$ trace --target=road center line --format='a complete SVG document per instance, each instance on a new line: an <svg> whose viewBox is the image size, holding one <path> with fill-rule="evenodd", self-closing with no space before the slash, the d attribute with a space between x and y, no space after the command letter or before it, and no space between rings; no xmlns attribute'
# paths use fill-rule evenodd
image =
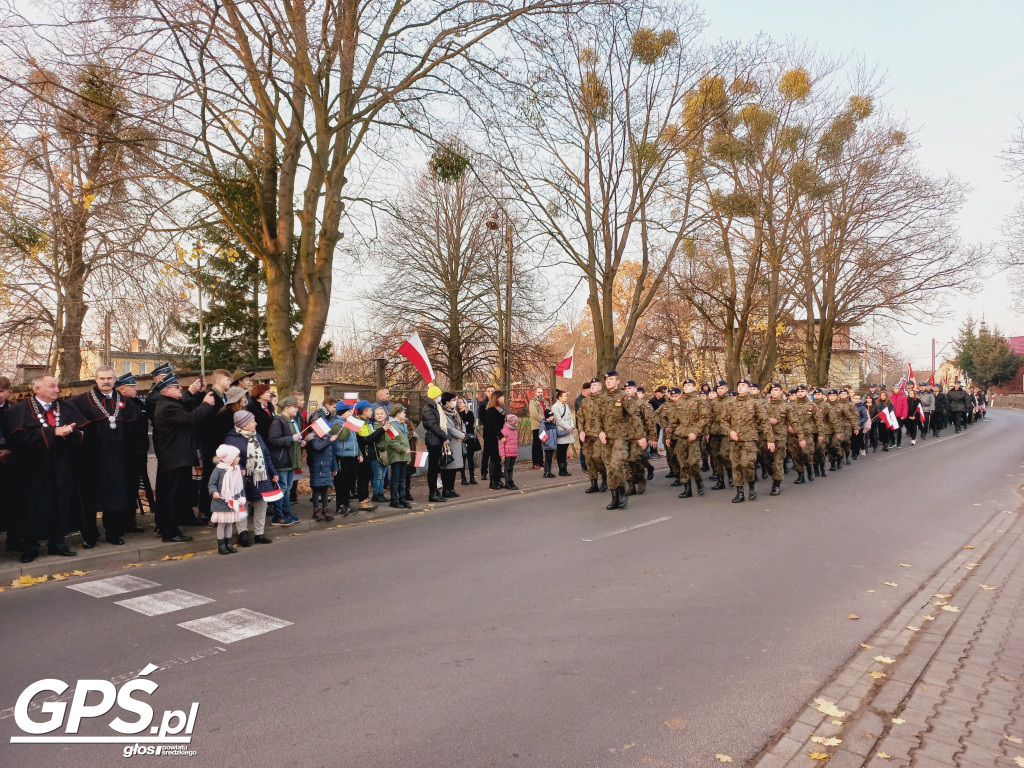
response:
<svg viewBox="0 0 1024 768"><path fill-rule="evenodd" d="M581 541L589 543L615 535L628 532L658 523L673 519L669 516L663 517L641 523L599 535L593 538L582 538Z"/></svg>

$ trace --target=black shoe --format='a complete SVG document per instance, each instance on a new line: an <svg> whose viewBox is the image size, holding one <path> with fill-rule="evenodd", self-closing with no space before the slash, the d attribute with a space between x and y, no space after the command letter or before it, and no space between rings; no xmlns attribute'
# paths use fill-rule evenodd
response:
<svg viewBox="0 0 1024 768"><path fill-rule="evenodd" d="M541 476L544 478L555 478L556 476L555 474L549 471L545 471L543 475Z"/></svg>
<svg viewBox="0 0 1024 768"><path fill-rule="evenodd" d="M761 479L766 479L768 475L767 469L763 467L762 466L761 473Z"/></svg>
<svg viewBox="0 0 1024 768"><path fill-rule="evenodd" d="M683 482L677 478L670 485L670 486L675 487L683 485Z"/></svg>
<svg viewBox="0 0 1024 768"><path fill-rule="evenodd" d="M257 544L267 544L272 543L273 540L266 536L262 534L258 534L253 537L253 542Z"/></svg>
<svg viewBox="0 0 1024 768"><path fill-rule="evenodd" d="M757 491L757 486L756 482L750 482L749 484L748 501L752 501L756 500L758 494Z"/></svg>
<svg viewBox="0 0 1024 768"><path fill-rule="evenodd" d="M376 493L372 495L371 500L373 502L377 502L379 503L387 501L387 498L381 493Z"/></svg>
<svg viewBox="0 0 1024 768"><path fill-rule="evenodd" d="M691 482L687 481L686 483L683 483L684 489L682 493L678 494L679 498L692 498Z"/></svg>
<svg viewBox="0 0 1024 768"><path fill-rule="evenodd" d="M38 547L29 547L31 548L26 548L21 556L20 561L22 563L30 563L34 561L38 555Z"/></svg>
<svg viewBox="0 0 1024 768"><path fill-rule="evenodd" d="M813 482L814 480L814 473L808 468L806 475L806 478L808 482Z"/></svg>
<svg viewBox="0 0 1024 768"><path fill-rule="evenodd" d="M403 506L402 502L401 502L396 499L397 500L394 500L390 501L389 506L392 508L403 508Z"/></svg>
<svg viewBox="0 0 1024 768"><path fill-rule="evenodd" d="M477 485L478 483L475 477L471 477L469 481L469 484L472 485Z"/></svg>
<svg viewBox="0 0 1024 768"><path fill-rule="evenodd" d="M697 488L697 492L699 496L705 496L705 490L702 477L698 472L695 478Z"/></svg>
<svg viewBox="0 0 1024 768"><path fill-rule="evenodd" d="M429 494L428 501L432 503L438 503L436 502L446 501L445 497L439 494Z"/></svg>
<svg viewBox="0 0 1024 768"><path fill-rule="evenodd" d="M732 503L739 503L745 501L744 493L741 486L736 486L736 494L732 500Z"/></svg>
<svg viewBox="0 0 1024 768"><path fill-rule="evenodd" d="M193 537L182 534L177 535L172 537L162 537L162 541L166 543L177 542L186 542L193 541Z"/></svg>
<svg viewBox="0 0 1024 768"><path fill-rule="evenodd" d="M56 555L68 557L77 555L78 553L72 550L66 545L61 545L59 546L47 545L47 555Z"/></svg>
<svg viewBox="0 0 1024 768"><path fill-rule="evenodd" d="M846 454L845 461L846 461L846 465L850 465L851 463L851 459L850 454Z"/></svg>
<svg viewBox="0 0 1024 768"><path fill-rule="evenodd" d="M113 545L124 545L125 543L124 539L119 536L108 536L104 538L106 542Z"/></svg>
<svg viewBox="0 0 1024 768"><path fill-rule="evenodd" d="M469 481L464 478L460 481L461 486L462 485L468 485L470 484Z"/></svg>
<svg viewBox="0 0 1024 768"><path fill-rule="evenodd" d="M653 479L654 475L654 469L652 465L648 465L647 470L647 474L646 479L649 480Z"/></svg>
<svg viewBox="0 0 1024 768"><path fill-rule="evenodd" d="M607 479L606 477L602 477L602 479L600 487L600 492L607 492L608 490Z"/></svg>
<svg viewBox="0 0 1024 768"><path fill-rule="evenodd" d="M231 552L227 544L228 539L218 539L218 554L225 555L230 554Z"/></svg>
<svg viewBox="0 0 1024 768"><path fill-rule="evenodd" d="M238 544L240 547L247 548L252 546L252 541L251 541L249 532L250 531L246 530L241 532L238 536ZM325 520L326 518L326 508L324 508Z"/></svg>
<svg viewBox="0 0 1024 768"><path fill-rule="evenodd" d="M619 506L619 494L618 489L613 489L611 492L611 499L610 503L606 507L606 509L611 510L617 509Z"/></svg>
<svg viewBox="0 0 1024 768"><path fill-rule="evenodd" d="M488 486L489 491L490 490L501 490L503 487L503 485L499 483L490 482Z"/></svg>
<svg viewBox="0 0 1024 768"><path fill-rule="evenodd" d="M633 481L629 481L627 487L623 489L622 495L625 496L635 495L636 493L635 485Z"/></svg>
<svg viewBox="0 0 1024 768"><path fill-rule="evenodd" d="M620 486L619 490L618 501L618 508L626 508L628 503L628 498L625 486Z"/></svg>
<svg viewBox="0 0 1024 768"><path fill-rule="evenodd" d="M724 481L722 477L716 477L716 482L711 488L711 490L718 490L726 488Z"/></svg>
<svg viewBox="0 0 1024 768"><path fill-rule="evenodd" d="M707 460L703 460L701 467L701 470L705 472L710 470L709 462Z"/></svg>
<svg viewBox="0 0 1024 768"><path fill-rule="evenodd" d="M665 475L665 479L678 477L677 476L675 472L670 472Z"/></svg>
<svg viewBox="0 0 1024 768"><path fill-rule="evenodd" d="M136 525L130 527L125 530L125 533L141 533L146 531L146 529Z"/></svg>
<svg viewBox="0 0 1024 768"><path fill-rule="evenodd" d="M600 491L597 479L595 478L590 481L590 486L584 492L588 494L597 493Z"/></svg>
<svg viewBox="0 0 1024 768"><path fill-rule="evenodd" d="M416 500L409 493L406 493L403 500L411 502Z"/></svg>
<svg viewBox="0 0 1024 768"><path fill-rule="evenodd" d="M799 475L795 481L794 480L794 485L799 484L803 484L806 482L803 470L797 474Z"/></svg>
<svg viewBox="0 0 1024 768"><path fill-rule="evenodd" d="M82 544L83 549L93 549L96 545L96 541L90 540L84 540Z"/></svg>
<svg viewBox="0 0 1024 768"><path fill-rule="evenodd" d="M445 496L451 498L455 498L460 497L460 494L453 490L443 492Z"/></svg>
<svg viewBox="0 0 1024 768"><path fill-rule="evenodd" d="M504 488L510 490L518 491L519 487L512 482L505 484Z"/></svg>
<svg viewBox="0 0 1024 768"><path fill-rule="evenodd" d="M780 486L780 482L774 480L772 486L770 493L771 496L777 496L781 494Z"/></svg>

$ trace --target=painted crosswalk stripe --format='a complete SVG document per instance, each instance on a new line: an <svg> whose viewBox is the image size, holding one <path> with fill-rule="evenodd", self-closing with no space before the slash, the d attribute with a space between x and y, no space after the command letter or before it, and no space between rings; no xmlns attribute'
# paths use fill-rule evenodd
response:
<svg viewBox="0 0 1024 768"><path fill-rule="evenodd" d="M158 583L138 577L127 575L123 575L89 582L67 585L71 589L98 598L133 592L160 586Z"/></svg>
<svg viewBox="0 0 1024 768"><path fill-rule="evenodd" d="M215 599L178 589L170 590L118 601L115 603L147 616L155 616L213 602Z"/></svg>
<svg viewBox="0 0 1024 768"><path fill-rule="evenodd" d="M276 618L247 609L238 609L221 614L182 623L179 626L223 643L232 643L291 625L291 622Z"/></svg>

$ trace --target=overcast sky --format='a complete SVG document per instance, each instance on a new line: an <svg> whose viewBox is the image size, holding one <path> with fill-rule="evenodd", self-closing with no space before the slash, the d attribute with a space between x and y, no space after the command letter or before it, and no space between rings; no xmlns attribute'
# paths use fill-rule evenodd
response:
<svg viewBox="0 0 1024 768"><path fill-rule="evenodd" d="M972 191L959 222L965 240L993 243L1000 239L1002 224L1022 194L1008 179L998 156L1017 129L1024 107L1024 49L1020 39L1024 26L1024 2L1018 0L972 3L943 0L861 0L855 3L796 0L698 0L709 24L709 38L749 39L762 32L782 41L790 38L814 44L823 53L861 57L885 74L889 91L885 101L895 114L905 116L910 126L916 127L922 163L938 175L949 171L970 184ZM930 367L931 338L940 347L953 337L968 312L997 324L1006 335L1024 335L1024 311L1013 305L1005 282L991 264L978 265L985 278L983 290L973 297L951 297L947 321L922 320L896 336L896 342L918 370Z"/></svg>

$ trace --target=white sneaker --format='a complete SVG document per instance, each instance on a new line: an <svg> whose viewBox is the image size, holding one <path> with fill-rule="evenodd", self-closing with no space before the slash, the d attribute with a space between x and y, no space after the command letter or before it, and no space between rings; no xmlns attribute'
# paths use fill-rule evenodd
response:
<svg viewBox="0 0 1024 768"><path fill-rule="evenodd" d="M912 439L911 442L912 445L916 445L916 439Z"/></svg>

